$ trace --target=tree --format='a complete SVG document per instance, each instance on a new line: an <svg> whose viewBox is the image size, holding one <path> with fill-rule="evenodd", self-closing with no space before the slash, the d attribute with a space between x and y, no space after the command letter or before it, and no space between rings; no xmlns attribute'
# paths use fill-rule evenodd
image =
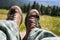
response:
<svg viewBox="0 0 60 40"><path fill-rule="evenodd" d="M45 9L46 7L41 4L40 11L41 9L41 14L44 15L45 13Z"/></svg>
<svg viewBox="0 0 60 40"><path fill-rule="evenodd" d="M58 16L60 16L60 7L59 10Z"/></svg>
<svg viewBox="0 0 60 40"><path fill-rule="evenodd" d="M27 6L27 12L31 9L30 2Z"/></svg>
<svg viewBox="0 0 60 40"><path fill-rule="evenodd" d="M40 10L40 6L37 2L36 7L36 8L39 12Z"/></svg>
<svg viewBox="0 0 60 40"><path fill-rule="evenodd" d="M31 8L34 9L36 9L36 2L35 0Z"/></svg>
<svg viewBox="0 0 60 40"><path fill-rule="evenodd" d="M59 7L57 5L56 12L57 16L59 16Z"/></svg>
<svg viewBox="0 0 60 40"><path fill-rule="evenodd" d="M24 13L27 12L27 5L24 4L22 8L22 9Z"/></svg>
<svg viewBox="0 0 60 40"><path fill-rule="evenodd" d="M35 0L31 8L34 9L38 9L36 10L40 11L40 5L37 3L36 2Z"/></svg>
<svg viewBox="0 0 60 40"><path fill-rule="evenodd" d="M58 16L59 10L58 6L53 6L51 14L51 16Z"/></svg>
<svg viewBox="0 0 60 40"><path fill-rule="evenodd" d="M45 14L47 15L51 15L51 7L48 5L45 10Z"/></svg>

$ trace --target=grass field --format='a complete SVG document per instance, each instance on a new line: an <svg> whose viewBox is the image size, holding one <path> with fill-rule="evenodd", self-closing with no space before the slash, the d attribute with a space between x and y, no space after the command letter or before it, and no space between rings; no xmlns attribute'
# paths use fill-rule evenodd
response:
<svg viewBox="0 0 60 40"><path fill-rule="evenodd" d="M53 32L59 36L60 36L60 17L54 17L45 15L41 15L43 16L40 16L40 21L39 21L42 28L48 30L52 31ZM8 10L0 9L0 20L5 20L8 12ZM19 29L21 30L19 31L23 31L26 30L24 22L25 22L24 19L25 21L26 14L23 14L23 21Z"/></svg>

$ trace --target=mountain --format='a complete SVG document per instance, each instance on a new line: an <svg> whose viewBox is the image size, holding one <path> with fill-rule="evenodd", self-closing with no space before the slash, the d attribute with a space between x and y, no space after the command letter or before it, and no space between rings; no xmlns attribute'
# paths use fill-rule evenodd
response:
<svg viewBox="0 0 60 40"><path fill-rule="evenodd" d="M7 7L5 8L12 6L13 5L17 5L21 6L25 4L26 4L30 3L28 1L30 0L0 0L0 8L2 8Z"/></svg>
<svg viewBox="0 0 60 40"><path fill-rule="evenodd" d="M24 4L28 4L30 1L31 6L32 5L34 1L35 1L41 5L42 4L45 6L49 6L47 5L54 6L52 5L60 6L60 1L58 0L20 0L18 1Z"/></svg>
<svg viewBox="0 0 60 40"><path fill-rule="evenodd" d="M8 7L14 5L19 5L19 2L16 0L0 0L0 7Z"/></svg>
<svg viewBox="0 0 60 40"><path fill-rule="evenodd" d="M17 5L21 6L25 4L28 4L30 1L31 6L32 5L34 1L35 1L41 5L42 4L46 6L49 5L51 6L56 5L60 6L60 2L58 1L51 1L45 0L47 1L41 0L0 0L0 7L8 7L13 5Z"/></svg>

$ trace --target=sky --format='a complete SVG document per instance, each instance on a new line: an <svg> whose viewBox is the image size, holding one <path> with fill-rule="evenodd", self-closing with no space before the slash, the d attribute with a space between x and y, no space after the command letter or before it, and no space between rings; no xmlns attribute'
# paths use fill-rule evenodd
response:
<svg viewBox="0 0 60 40"><path fill-rule="evenodd" d="M52 5L60 6L60 0L29 0L30 2L35 1L39 3L40 4L42 4L46 6L49 5L54 6Z"/></svg>

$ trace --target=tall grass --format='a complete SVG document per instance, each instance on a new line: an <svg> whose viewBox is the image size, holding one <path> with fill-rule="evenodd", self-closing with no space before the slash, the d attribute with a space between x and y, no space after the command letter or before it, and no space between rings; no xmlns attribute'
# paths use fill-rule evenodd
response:
<svg viewBox="0 0 60 40"><path fill-rule="evenodd" d="M7 14L8 12L8 10L4 9L0 9L0 14Z"/></svg>
<svg viewBox="0 0 60 40"><path fill-rule="evenodd" d="M26 15L27 14L23 13L23 21L20 27L19 26L20 31L25 31L26 30L25 23L25 19Z"/></svg>
<svg viewBox="0 0 60 40"><path fill-rule="evenodd" d="M60 17L53 17L44 15L42 16L41 17L40 23L42 27L43 28L49 30L60 36Z"/></svg>
<svg viewBox="0 0 60 40"><path fill-rule="evenodd" d="M55 17L44 15L42 16L40 16L40 21L39 19L40 24L43 29L49 30L58 35L59 37L60 35L60 17ZM2 9L0 9L0 20L5 20L8 12L8 10ZM20 27L19 26L20 31L25 31L26 30L25 25L25 20L26 14L24 12L23 17L23 21Z"/></svg>

